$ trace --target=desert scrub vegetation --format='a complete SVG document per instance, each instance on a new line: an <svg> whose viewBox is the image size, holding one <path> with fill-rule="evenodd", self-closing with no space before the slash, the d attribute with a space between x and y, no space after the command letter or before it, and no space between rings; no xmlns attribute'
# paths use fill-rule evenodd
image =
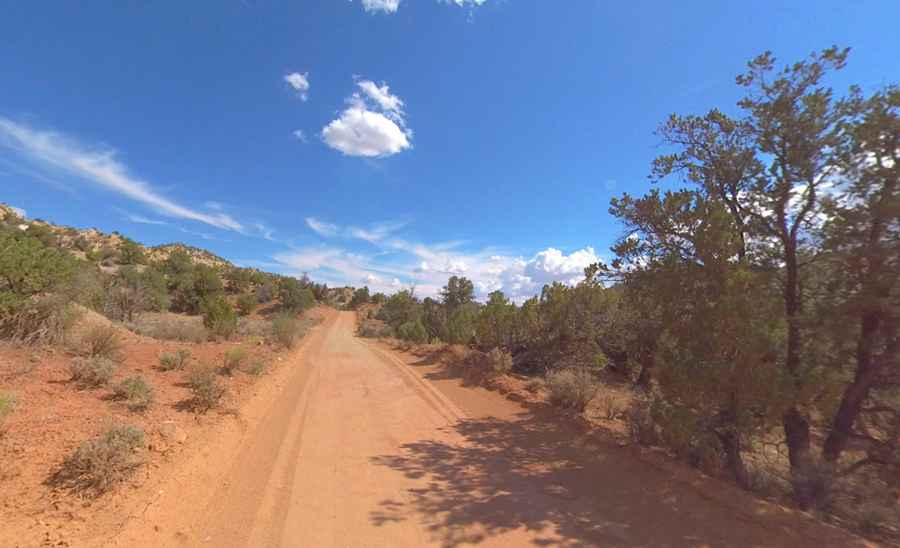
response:
<svg viewBox="0 0 900 548"><path fill-rule="evenodd" d="M208 366L198 366L189 372L187 379L187 384L192 394L192 398L189 403L190 408L200 413L204 413L218 406L226 390L219 380L215 368Z"/></svg>
<svg viewBox="0 0 900 548"><path fill-rule="evenodd" d="M160 369L164 371L179 370L183 370L191 358L191 352L186 349L179 349L173 353L164 353L159 356L159 363Z"/></svg>
<svg viewBox="0 0 900 548"><path fill-rule="evenodd" d="M251 314L257 305L257 298L254 294L248 293L244 293L239 295L236 301L237 309L240 316L247 316Z"/></svg>
<svg viewBox="0 0 900 548"><path fill-rule="evenodd" d="M205 327L215 336L227 339L237 330L237 315L232 307L224 297L219 294L204 301L202 305L203 321Z"/></svg>
<svg viewBox="0 0 900 548"><path fill-rule="evenodd" d="M550 403L564 409L580 412L585 410L598 391L598 385L592 372L585 368L567 368L548 372L545 381Z"/></svg>
<svg viewBox="0 0 900 548"><path fill-rule="evenodd" d="M513 365L513 360L510 353L500 348L493 348L486 354L485 359L490 375L503 375L511 372Z"/></svg>
<svg viewBox="0 0 900 548"><path fill-rule="evenodd" d="M0 437L5 433L5 424L8 417L12 415L18 405L18 401L17 397L14 393L6 391L0 391Z"/></svg>
<svg viewBox="0 0 900 548"><path fill-rule="evenodd" d="M69 368L71 376L71 381L81 388L95 388L107 385L113 377L118 367L117 363L105 357L99 356L91 357L78 357L73 359L70 363Z"/></svg>
<svg viewBox="0 0 900 548"><path fill-rule="evenodd" d="M265 373L268 369L268 364L262 360L257 359L252 362L247 369L247 373L254 376L259 376Z"/></svg>
<svg viewBox="0 0 900 548"><path fill-rule="evenodd" d="M145 313L140 315L132 322L125 324L129 329L138 334L160 340L172 340L182 342L202 343L209 340L209 332L203 324L202 318L182 316L169 313Z"/></svg>
<svg viewBox="0 0 900 548"><path fill-rule="evenodd" d="M97 437L84 442L68 456L50 478L50 484L92 497L100 496L116 484L131 475L141 463L135 452L144 446L144 432L136 427L126 425L114 425Z"/></svg>
<svg viewBox="0 0 900 548"><path fill-rule="evenodd" d="M293 348L304 333L304 329L301 321L292 314L286 313L281 313L274 318L271 325L272 338L279 344L285 348Z"/></svg>
<svg viewBox="0 0 900 548"><path fill-rule="evenodd" d="M135 411L141 411L147 409L153 402L155 398L155 393L153 388L146 379L139 375L135 375L122 380L113 387L113 398L125 402L130 410Z"/></svg>
<svg viewBox="0 0 900 548"><path fill-rule="evenodd" d="M82 313L63 298L54 296L34 297L24 301L9 297L0 292L0 338L24 345L61 345L67 342L69 332Z"/></svg>
<svg viewBox="0 0 900 548"><path fill-rule="evenodd" d="M90 357L99 357L114 361L120 361L123 359L124 343L119 333L117 328L111 325L95 325L88 330L83 336L81 341L84 348L84 353Z"/></svg>
<svg viewBox="0 0 900 548"><path fill-rule="evenodd" d="M235 347L230 349L229 349L224 353L222 367L222 372L230 377L233 373L241 368L248 358L248 354L245 348L241 347Z"/></svg>

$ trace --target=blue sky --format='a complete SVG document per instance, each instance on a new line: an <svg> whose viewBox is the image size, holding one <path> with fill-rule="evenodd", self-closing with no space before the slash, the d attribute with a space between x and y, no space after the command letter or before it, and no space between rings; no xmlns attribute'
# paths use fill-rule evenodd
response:
<svg viewBox="0 0 900 548"><path fill-rule="evenodd" d="M420 295L434 294L452 272L473 278L481 296L496 288L521 299L551 280L575 281L586 264L606 256L621 227L607 213L609 198L624 192L644 194L651 159L663 151L652 131L671 113L700 113L714 106L733 113L739 92L733 81L749 59L768 48L785 63L832 44L853 47L849 67L831 81L840 90L855 82L870 90L900 77L900 3L892 1L623 2L524 0L395 0L276 2L246 0L231 2L17 2L6 4L0 23L0 200L57 223L119 231L147 244L181 241L204 247L239 264L290 274L306 273L332 285L364 285L386 291L415 284Z"/></svg>

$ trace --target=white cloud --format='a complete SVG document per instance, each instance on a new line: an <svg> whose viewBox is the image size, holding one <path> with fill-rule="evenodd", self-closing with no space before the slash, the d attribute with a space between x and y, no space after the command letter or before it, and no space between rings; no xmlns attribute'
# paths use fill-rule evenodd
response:
<svg viewBox="0 0 900 548"><path fill-rule="evenodd" d="M363 7L366 12L380 12L392 14L397 12L401 0L362 0ZM480 6L488 0L438 0L444 3L450 4L454 4L461 7L472 6Z"/></svg>
<svg viewBox="0 0 900 548"><path fill-rule="evenodd" d="M9 206L10 208L15 214L24 219L27 218L27 211L24 209L17 207L13 206Z"/></svg>
<svg viewBox="0 0 900 548"><path fill-rule="evenodd" d="M359 88L383 110L387 114L398 117L401 121L403 116L402 108L404 104L402 100L397 96L390 93L388 85L384 84L380 86L369 80L365 80L358 82Z"/></svg>
<svg viewBox="0 0 900 548"><path fill-rule="evenodd" d="M195 221L223 229L242 231L243 227L238 221L223 213L202 212L179 204L159 194L149 183L130 174L126 166L116 160L116 151L108 149L93 149L55 132L39 130L15 123L0 116L0 145L10 148L43 166L64 171L142 203L162 215Z"/></svg>
<svg viewBox="0 0 900 548"><path fill-rule="evenodd" d="M400 0L362 0L363 9L367 12L376 12L380 11L386 13L394 13L399 9Z"/></svg>
<svg viewBox="0 0 900 548"><path fill-rule="evenodd" d="M308 73L302 73L294 72L284 76L284 80L295 90L302 101L306 101L308 98L308 91L310 88L308 77Z"/></svg>
<svg viewBox="0 0 900 548"><path fill-rule="evenodd" d="M275 257L275 262L292 273L308 272L313 278L334 285L369 286L371 290L390 293L402 288L414 286L419 297L436 297L451 275L465 276L473 281L478 298L484 300L491 291L500 290L518 303L541 292L542 286L556 281L573 286L583 279L584 267L601 260L592 247L586 247L568 254L552 246L527 257L502 254L491 248L468 252L460 250L459 242L431 244L413 243L387 236L374 242L382 250L377 253L369 254L354 253L343 248L329 246L302 248ZM330 234L346 236L346 229L325 222Z"/></svg>
<svg viewBox="0 0 900 548"><path fill-rule="evenodd" d="M322 138L329 146L349 156L376 157L391 156L411 147L412 132L406 125L405 115L402 109L404 103L398 96L391 94L386 83L379 86L368 80L362 80L356 84L363 93L356 92L347 99L348 106L339 117L325 126L322 131Z"/></svg>
<svg viewBox="0 0 900 548"><path fill-rule="evenodd" d="M150 219L143 216L132 214L128 214L127 219L132 222L140 224L157 225L167 225L166 221L156 220Z"/></svg>
<svg viewBox="0 0 900 548"><path fill-rule="evenodd" d="M337 235L339 231L339 227L337 225L325 222L312 217L307 217L305 221L308 227L321 236L329 237Z"/></svg>
<svg viewBox="0 0 900 548"><path fill-rule="evenodd" d="M301 142L305 144L308 143L308 139L306 135L303 130L299 129L293 132L294 137L296 138Z"/></svg>

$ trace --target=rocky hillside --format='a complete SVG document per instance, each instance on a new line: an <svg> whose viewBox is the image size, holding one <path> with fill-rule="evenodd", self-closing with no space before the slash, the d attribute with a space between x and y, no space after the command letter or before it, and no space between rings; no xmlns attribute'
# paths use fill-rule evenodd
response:
<svg viewBox="0 0 900 548"><path fill-rule="evenodd" d="M103 256L118 250L121 244L128 239L117 232L105 233L95 228L85 229L56 225L39 219L24 219L10 206L0 203L0 222L7 224L16 223L21 230L32 230L53 237L57 246L68 250L81 258L91 255ZM182 250L190 256L195 264L202 264L219 268L228 268L233 266L231 262L208 251L181 243L170 243L152 247L135 243L150 261L162 261L168 258L171 253L177 250Z"/></svg>

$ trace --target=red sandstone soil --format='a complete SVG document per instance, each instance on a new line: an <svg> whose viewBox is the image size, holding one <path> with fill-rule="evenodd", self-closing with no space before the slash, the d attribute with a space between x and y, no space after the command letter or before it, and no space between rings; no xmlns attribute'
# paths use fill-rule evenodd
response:
<svg viewBox="0 0 900 548"><path fill-rule="evenodd" d="M632 449L603 442L541 407L512 402L496 392L464 386L440 364L430 364L354 336L354 314L329 312L326 319L278 369L258 382L237 407L236 416L212 420L194 429L177 458L149 467L148 476L87 510L77 509L69 521L60 521L72 546L298 546L307 547L498 546L866 546L865 541L796 512L751 497L730 486L678 466L665 466L637 456ZM31 531L19 528L13 529L4 522L3 536ZM15 501L8 501L3 516L16 516ZM63 414L59 407L50 405L54 417Z"/></svg>

